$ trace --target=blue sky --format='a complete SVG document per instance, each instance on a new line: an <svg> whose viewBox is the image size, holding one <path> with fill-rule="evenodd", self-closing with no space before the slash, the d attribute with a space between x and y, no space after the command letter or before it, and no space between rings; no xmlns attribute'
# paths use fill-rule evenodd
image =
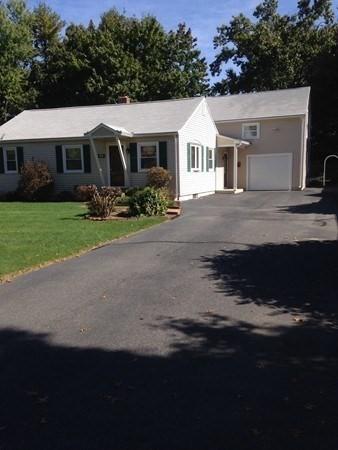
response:
<svg viewBox="0 0 338 450"><path fill-rule="evenodd" d="M209 63L213 60L214 52L212 40L216 32L217 26L230 20L232 16L242 12L248 15L253 11L259 0L95 0L46 0L45 2L55 10L68 22L82 23L87 24L91 18L96 22L102 13L110 8L115 7L129 15L141 16L149 13L155 15L167 29L175 28L179 22L185 22L191 27L194 34L198 39L198 44ZM280 0L280 10L284 13L291 13L296 11L297 0ZM33 7L42 0L28 0L28 5ZM336 11L338 7L338 0L334 0Z"/></svg>

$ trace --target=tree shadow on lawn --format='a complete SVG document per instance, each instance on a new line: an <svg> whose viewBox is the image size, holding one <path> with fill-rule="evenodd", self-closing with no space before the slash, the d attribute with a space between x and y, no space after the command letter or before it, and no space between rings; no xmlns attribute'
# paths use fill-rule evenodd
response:
<svg viewBox="0 0 338 450"><path fill-rule="evenodd" d="M237 302L241 304L253 303L257 305L266 305L279 311L304 314L309 319L322 321L338 327L337 321L338 317L338 241L302 241L295 243L269 244L253 246L243 249L225 250L213 257L202 259L211 272L209 276L217 282L217 288L227 296L237 297Z"/></svg>
<svg viewBox="0 0 338 450"><path fill-rule="evenodd" d="M205 314L194 320L159 317L155 326L170 334L175 334L170 353L166 355L148 355L126 351L109 351L98 348L78 348L52 344L48 336L21 330L7 329L0 330L0 448L8 450L72 450L77 449L156 450L261 449L291 450L295 449L332 450L338 445L337 430L337 336L335 330L312 324L295 324L289 327L257 328L247 322L234 322L224 316Z"/></svg>

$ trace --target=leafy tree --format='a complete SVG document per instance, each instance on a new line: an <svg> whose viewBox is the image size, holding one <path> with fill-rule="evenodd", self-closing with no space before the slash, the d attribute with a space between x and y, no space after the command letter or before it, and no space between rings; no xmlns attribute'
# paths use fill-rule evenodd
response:
<svg viewBox="0 0 338 450"><path fill-rule="evenodd" d="M48 95L44 95L51 106L116 102L119 96L128 95L134 100L143 101L196 95L204 93L208 86L206 60L200 56L196 41L190 30L181 24L176 31L166 32L154 16L146 16L141 19L126 16L113 9L103 15L97 28L92 22L88 27L74 25L70 25L66 30L62 45L57 45L51 53L48 69Z"/></svg>
<svg viewBox="0 0 338 450"><path fill-rule="evenodd" d="M37 103L40 107L48 105L48 98L51 94L50 89L50 76L51 78L50 61L52 56L61 43L61 32L66 23L61 20L60 16L44 3L40 3L34 10L32 16L32 23L33 41L35 52L35 56L31 66L30 82L37 92Z"/></svg>
<svg viewBox="0 0 338 450"><path fill-rule="evenodd" d="M338 145L337 135L333 129L338 121L337 108L337 52L337 26L331 0L298 0L297 11L294 15L281 15L278 10L278 0L265 0L256 7L253 20L241 14L232 18L229 24L220 26L214 39L214 46L218 52L211 66L211 73L220 77L225 70L225 77L213 85L213 92L224 94L267 90L312 85L313 144L324 152L323 138L329 131L331 140ZM320 153L316 153L320 159Z"/></svg>
<svg viewBox="0 0 338 450"><path fill-rule="evenodd" d="M35 93L29 83L30 66L34 53L32 33L31 29L32 19L31 13L26 8L24 1L20 0L9 0L7 1L0 1L0 123L9 119L19 112L34 101Z"/></svg>

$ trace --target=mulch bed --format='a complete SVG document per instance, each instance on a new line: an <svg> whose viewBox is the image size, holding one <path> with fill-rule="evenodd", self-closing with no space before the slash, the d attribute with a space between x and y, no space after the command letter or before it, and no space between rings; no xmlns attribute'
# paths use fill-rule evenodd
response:
<svg viewBox="0 0 338 450"><path fill-rule="evenodd" d="M103 221L126 220L137 220L137 218L129 215L127 206L117 206L115 210L109 217L105 218L91 216L87 215L86 219L94 221ZM179 207L174 206L169 208L165 217L169 219L173 219L179 217L181 214L181 208Z"/></svg>

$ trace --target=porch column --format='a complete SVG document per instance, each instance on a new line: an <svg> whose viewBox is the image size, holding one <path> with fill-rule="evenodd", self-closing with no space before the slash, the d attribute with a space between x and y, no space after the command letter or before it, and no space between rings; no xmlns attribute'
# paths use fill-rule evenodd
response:
<svg viewBox="0 0 338 450"><path fill-rule="evenodd" d="M102 185L103 187L105 184L103 173L98 157L94 140L91 136L90 139L90 143L93 150L95 160L100 177Z"/></svg>
<svg viewBox="0 0 338 450"><path fill-rule="evenodd" d="M237 145L234 146L233 163L233 187L234 191L236 191L238 187L238 149Z"/></svg>

